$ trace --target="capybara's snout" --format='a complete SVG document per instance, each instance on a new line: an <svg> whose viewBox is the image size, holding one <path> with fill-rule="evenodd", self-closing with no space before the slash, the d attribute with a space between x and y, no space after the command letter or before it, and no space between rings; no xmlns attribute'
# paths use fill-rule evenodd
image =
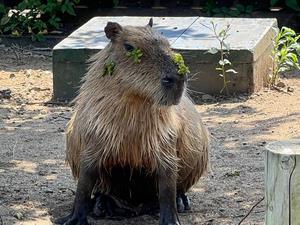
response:
<svg viewBox="0 0 300 225"><path fill-rule="evenodd" d="M162 105L175 105L179 104L181 98L183 94L185 88L186 78L175 73L176 74L168 74L162 77L161 80L161 84L165 97L161 102Z"/></svg>

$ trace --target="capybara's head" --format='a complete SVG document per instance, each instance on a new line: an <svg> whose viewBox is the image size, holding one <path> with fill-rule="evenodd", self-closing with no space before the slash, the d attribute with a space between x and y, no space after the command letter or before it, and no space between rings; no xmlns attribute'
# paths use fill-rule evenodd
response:
<svg viewBox="0 0 300 225"><path fill-rule="evenodd" d="M134 94L144 97L160 105L171 105L178 104L185 89L185 85L187 78L188 69L185 65L181 55L172 51L170 44L166 38L152 28L152 19L150 19L149 24L145 26L138 27L132 26L123 26L114 22L108 22L105 28L105 34L111 41L108 61L112 63L109 67L113 67L113 74L109 73L123 85Z"/></svg>

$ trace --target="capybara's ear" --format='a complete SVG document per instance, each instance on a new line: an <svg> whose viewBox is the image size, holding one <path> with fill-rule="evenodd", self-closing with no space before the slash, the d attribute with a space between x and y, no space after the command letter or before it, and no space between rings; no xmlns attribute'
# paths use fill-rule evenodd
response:
<svg viewBox="0 0 300 225"><path fill-rule="evenodd" d="M113 22L108 22L104 30L107 37L108 38L112 40L115 40L118 35L119 35L122 30L122 26L120 24Z"/></svg>
<svg viewBox="0 0 300 225"><path fill-rule="evenodd" d="M150 18L149 22L148 22L147 26L152 27L153 27L153 18Z"/></svg>

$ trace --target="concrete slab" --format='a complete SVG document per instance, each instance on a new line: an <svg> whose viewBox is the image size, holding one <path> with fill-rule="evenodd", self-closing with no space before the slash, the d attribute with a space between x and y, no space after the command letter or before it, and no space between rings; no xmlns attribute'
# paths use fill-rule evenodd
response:
<svg viewBox="0 0 300 225"><path fill-rule="evenodd" d="M219 55L204 54L210 48L219 46L211 31L202 24L210 26L210 21L214 21L220 30L229 23L231 26L230 35L227 41L231 47L230 59L238 73L230 78L231 82L229 86L231 92L252 92L260 89L266 76L271 63L268 55L271 53L272 39L275 35L275 31L273 28L277 27L276 19L220 18L186 17L154 17L154 28L167 37L170 42L173 49L181 52L184 56L191 70L192 81L190 83L190 88L198 92L213 93L218 93L222 87L222 80L216 73L215 69ZM123 25L144 25L148 23L150 17L95 17L82 26L53 48L54 98L70 100L75 96L79 86L80 79L84 74L86 70L86 60L93 54L104 48L109 40L105 37L104 28L108 21L112 21L117 22Z"/></svg>

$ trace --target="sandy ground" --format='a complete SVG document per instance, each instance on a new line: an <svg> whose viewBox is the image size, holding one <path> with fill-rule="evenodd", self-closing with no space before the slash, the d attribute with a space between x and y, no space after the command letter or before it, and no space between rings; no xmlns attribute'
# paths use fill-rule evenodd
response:
<svg viewBox="0 0 300 225"><path fill-rule="evenodd" d="M31 52L25 49L11 48L0 45L0 90L8 87L11 91L11 99L0 99L0 225L31 225L35 224L44 225L52 224L52 219L69 212L74 197L75 183L68 168L64 162L65 138L64 129L71 115L71 108L64 106L54 106L46 103L51 99L52 87L51 56ZM275 140L285 139L300 136L300 79L295 76L289 76L282 81L295 90L289 94L266 89L250 96L239 96L228 99L218 100L197 106L212 136L211 171L189 194L193 208L191 212L179 215L183 225L199 224L204 225L217 225L238 224L253 205L264 196L264 152L266 143ZM113 225L122 224L126 225L135 224L143 225L158 224L157 216L144 216L121 221L103 220L96 221L92 220L92 224ZM264 203L262 201L242 224L264 225Z"/></svg>

